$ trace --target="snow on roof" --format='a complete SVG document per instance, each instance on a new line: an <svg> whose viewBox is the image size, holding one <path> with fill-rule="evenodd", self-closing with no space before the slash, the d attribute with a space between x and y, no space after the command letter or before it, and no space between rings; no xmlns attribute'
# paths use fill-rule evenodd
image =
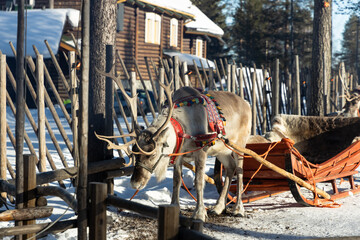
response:
<svg viewBox="0 0 360 240"><path fill-rule="evenodd" d="M79 11L74 9L46 9L44 10L27 10L27 14L25 11L26 23L26 55L34 57L36 56L33 50L33 46L34 44L41 54L43 54L44 58L50 58L50 55L43 40L47 40L54 53L57 53L62 35L65 22L68 21L73 27L77 27L79 22L80 16ZM16 47L17 37L17 12L15 11L7 12L9 11L0 11L0 51L8 56L14 56L9 44L10 40Z"/></svg>
<svg viewBox="0 0 360 240"><path fill-rule="evenodd" d="M164 54L170 56L170 57L177 56L179 57L179 61L182 62L186 62L188 66L192 66L194 65L194 61L193 63L194 59L197 66L197 67L202 68L202 66L203 64L204 68L208 68L210 67L215 68L215 66L214 62L211 61L204 58L198 57L195 55L185 53L181 53L176 51L168 50L170 51L164 51ZM202 65L201 64L202 62Z"/></svg>
<svg viewBox="0 0 360 240"><path fill-rule="evenodd" d="M197 32L206 33L222 37L221 36L224 34L224 31L204 14L199 8L192 4L190 0L180 0L182 1L176 0L141 0L139 1L151 3L155 5L164 7L191 14L195 16L195 20L187 23L185 25L187 28Z"/></svg>

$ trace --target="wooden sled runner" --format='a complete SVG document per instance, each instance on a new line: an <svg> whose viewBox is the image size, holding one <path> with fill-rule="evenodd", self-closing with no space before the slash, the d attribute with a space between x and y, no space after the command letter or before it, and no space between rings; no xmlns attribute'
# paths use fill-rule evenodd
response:
<svg viewBox="0 0 360 240"><path fill-rule="evenodd" d="M355 142L334 156L327 159L322 159L320 163L314 163L305 158L294 146L294 142L284 139L279 142L248 144L246 147L277 166L293 174L311 184L327 183L332 189L329 193L332 200L346 197L350 195L360 192L360 186L355 184L354 175L358 173L357 169L360 165L360 141ZM318 206L330 202L301 187L296 183L288 179L264 166L260 167L260 163L249 156L245 155L244 160L244 173L243 177L245 186L249 183L247 188L243 197L243 202L249 202L257 200L290 190L297 202L307 206ZM214 171L214 179L218 190L220 191L222 187L222 168L220 162L216 161ZM301 147L302 143L298 146L311 158L314 154L319 160L319 151L315 155L316 145L311 149L311 153L307 153L308 148ZM236 182L233 182L230 187L230 192L236 192ZM328 139L328 133L321 133ZM311 139L319 140L319 135ZM307 141L306 145L311 145L311 141ZM342 180L349 180L345 185ZM323 158L328 156L330 154L323 154ZM331 134L336 134L336 130L331 132ZM340 130L344 131L343 126Z"/></svg>

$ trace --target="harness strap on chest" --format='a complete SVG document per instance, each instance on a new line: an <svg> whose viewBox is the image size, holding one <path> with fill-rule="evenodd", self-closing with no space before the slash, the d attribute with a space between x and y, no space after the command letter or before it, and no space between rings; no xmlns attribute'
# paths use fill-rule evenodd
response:
<svg viewBox="0 0 360 240"><path fill-rule="evenodd" d="M181 125L178 121L173 118L171 118L170 121L175 131L176 135L176 145L174 151L174 153L179 153L181 148L183 144L184 138L184 133L183 129ZM172 156L170 159L170 163L173 164L174 164L177 157L178 156Z"/></svg>

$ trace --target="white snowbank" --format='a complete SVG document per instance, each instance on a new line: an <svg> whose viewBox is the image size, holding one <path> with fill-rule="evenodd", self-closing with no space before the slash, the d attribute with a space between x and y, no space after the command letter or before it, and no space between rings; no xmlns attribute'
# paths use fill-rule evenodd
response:
<svg viewBox="0 0 360 240"><path fill-rule="evenodd" d="M80 19L80 11L73 9L46 9L44 10L28 10L25 12L26 42L26 55L36 57L32 47L34 44L41 54L43 54L44 58L50 58L50 55L43 40L47 40L54 53L57 53L62 35L65 23L67 20L73 27L77 27ZM8 56L14 56L9 44L11 41L16 48L17 41L17 12L15 11L8 12L4 11L0 11L0 51Z"/></svg>

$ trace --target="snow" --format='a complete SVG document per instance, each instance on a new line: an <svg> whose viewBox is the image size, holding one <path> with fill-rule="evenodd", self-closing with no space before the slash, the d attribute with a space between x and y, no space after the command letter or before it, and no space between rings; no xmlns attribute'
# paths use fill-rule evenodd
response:
<svg viewBox="0 0 360 240"><path fill-rule="evenodd" d="M43 54L44 58L50 58L50 55L43 40L47 40L51 48L55 54L57 53L62 35L65 22L68 21L73 27L77 27L80 19L80 11L73 9L47 9L43 10L28 10L25 12L26 42L26 55L36 57L32 46L35 45L41 54ZM11 41L16 48L17 42L17 12L13 11L9 12L5 11L0 11L0 51L8 56L14 56L9 44Z"/></svg>
<svg viewBox="0 0 360 240"><path fill-rule="evenodd" d="M203 64L204 68L212 67L214 70L215 66L214 62L211 61L201 57L199 57L195 55L185 53L181 53L176 51L165 51L164 49L164 54L170 56L170 57L177 56L179 57L179 61L182 62L186 62L188 66L192 66L194 65L193 60L195 60L195 62L198 68L202 68L201 62Z"/></svg>
<svg viewBox="0 0 360 240"><path fill-rule="evenodd" d="M164 7L178 11L179 11L193 15L196 19L185 24L186 28L197 31L198 32L211 34L216 35L220 37L224 34L224 31L204 14L199 8L192 4L190 0L151 0L145 1L141 0L141 1L156 5L162 7Z"/></svg>
<svg viewBox="0 0 360 240"><path fill-rule="evenodd" d="M338 208L325 208L305 207L297 203L291 193L288 191L277 195L250 203L244 204L247 214L246 218L235 217L228 213L217 216L210 215L204 226L204 233L217 239L304 239L321 237L325 238L349 236L360 236L360 194L337 200L342 206ZM113 218L109 223L107 239L156 239L156 236L150 234L146 237L139 238L136 234L154 232L156 233L156 221L148 219L141 225L133 226L139 217L126 211L119 213L115 208L109 207L107 214ZM163 204L170 204L172 188L172 168L169 168L164 181L158 183L155 177L151 178L146 188L140 191L133 200L140 203L154 207ZM54 207L53 213L49 218L39 219L36 223L43 223L57 220L60 216L62 220L77 219L74 213L60 198L47 196L48 206ZM134 194L135 190L130 187L130 177L120 177L115 179L114 187L116 196L128 199ZM195 207L195 202L182 187L179 195L182 214L190 214ZM215 186L207 183L204 190L205 203L208 208L214 205L218 196ZM49 240L77 239L77 229L71 229L61 233L48 236L42 239ZM184 178L192 194L196 196L195 189L191 183L195 175L189 170L184 167L183 174ZM15 152L10 142L7 143L7 156L12 166L15 167ZM65 143L59 137L60 145L64 152L70 166L74 165L69 151L67 151ZM7 122L14 133L15 119L7 106ZM38 148L36 137L32 131L28 121L26 121L26 129L35 147ZM213 175L214 159L210 158L206 166L207 175ZM59 117L71 141L71 131L69 125L63 116ZM48 109L45 110L50 124L58 137L59 133L55 130L55 123ZM75 194L75 189L69 180L65 180L66 188L71 194ZM10 227L14 225L13 222L0 222L0 228ZM57 168L62 168L62 164L57 155L53 154ZM47 145L50 152L55 153L54 147L50 144L51 140L47 138ZM330 191L330 184L324 184L318 187ZM355 179L355 183L360 185L360 177L358 173ZM37 122L37 114L35 110L31 110L32 115ZM125 131L125 125L123 119L119 119ZM350 183L344 182L340 188ZM151 113L147 118L152 121ZM5 240L11 239L11 237L4 237ZM61 110L56 106L57 112ZM57 182L50 184L56 186ZM139 120L141 125L145 124ZM3 206L0 211L5 210Z"/></svg>

